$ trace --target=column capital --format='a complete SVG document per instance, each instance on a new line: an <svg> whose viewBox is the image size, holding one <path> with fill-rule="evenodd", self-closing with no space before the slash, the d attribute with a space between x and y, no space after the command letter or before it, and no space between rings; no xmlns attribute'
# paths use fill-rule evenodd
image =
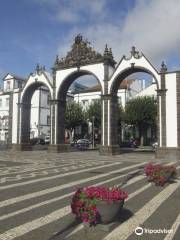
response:
<svg viewBox="0 0 180 240"><path fill-rule="evenodd" d="M50 104L53 105L66 102L66 100L62 99L52 99L51 101L50 99Z"/></svg>
<svg viewBox="0 0 180 240"><path fill-rule="evenodd" d="M31 107L32 104L24 102L20 102L22 103L18 103L16 104L20 107L26 106L24 107Z"/></svg>
<svg viewBox="0 0 180 240"><path fill-rule="evenodd" d="M157 95L158 96L166 96L166 93L167 89L158 89L157 91L156 89Z"/></svg>
<svg viewBox="0 0 180 240"><path fill-rule="evenodd" d="M103 93L101 96L101 100L110 100L117 99L117 95L111 94L105 94L103 95Z"/></svg>
<svg viewBox="0 0 180 240"><path fill-rule="evenodd" d="M103 100L111 100L112 96L111 94L105 94L103 95L102 93L101 98Z"/></svg>

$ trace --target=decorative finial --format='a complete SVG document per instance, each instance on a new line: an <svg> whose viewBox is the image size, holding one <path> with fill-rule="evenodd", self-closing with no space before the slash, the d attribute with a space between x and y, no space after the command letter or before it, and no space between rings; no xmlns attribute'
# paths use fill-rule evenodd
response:
<svg viewBox="0 0 180 240"><path fill-rule="evenodd" d="M40 66L37 62L36 68L36 72L39 73L40 70Z"/></svg>
<svg viewBox="0 0 180 240"><path fill-rule="evenodd" d="M75 44L80 44L82 41L82 35L78 34L75 38Z"/></svg>
<svg viewBox="0 0 180 240"><path fill-rule="evenodd" d="M109 48L109 54L113 59L112 49L113 48Z"/></svg>
<svg viewBox="0 0 180 240"><path fill-rule="evenodd" d="M60 56L56 55L55 63L58 64L59 62L59 57Z"/></svg>
<svg viewBox="0 0 180 240"><path fill-rule="evenodd" d="M131 49L131 56L136 56L134 55L138 52L136 52L136 49L133 45Z"/></svg>
<svg viewBox="0 0 180 240"><path fill-rule="evenodd" d="M162 61L161 68L160 72L161 71L162 72L166 72L167 71L167 67L164 61Z"/></svg>
<svg viewBox="0 0 180 240"><path fill-rule="evenodd" d="M105 46L104 55L108 55L109 53L108 47L107 44Z"/></svg>

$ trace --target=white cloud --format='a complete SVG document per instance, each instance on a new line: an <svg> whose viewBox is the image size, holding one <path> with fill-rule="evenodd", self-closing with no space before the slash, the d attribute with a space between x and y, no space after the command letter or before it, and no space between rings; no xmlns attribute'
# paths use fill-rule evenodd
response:
<svg viewBox="0 0 180 240"><path fill-rule="evenodd" d="M174 54L180 46L180 21L178 21L180 10L180 0L166 0L168 1L160 0L156 1L152 0L147 1L145 0L138 0L136 6L127 16L124 23L123 28L121 32L121 44L126 48L134 45L143 51L153 60L157 62L164 58L167 59L169 54Z"/></svg>
<svg viewBox="0 0 180 240"><path fill-rule="evenodd" d="M39 4L45 8L53 10L53 17L50 13L52 19L53 18L63 23L70 23L72 24L85 22L86 19L95 20L104 18L106 9L105 6L107 2L107 0L70 0L69 1L65 0L34 0L35 2Z"/></svg>
<svg viewBox="0 0 180 240"><path fill-rule="evenodd" d="M67 41L63 41L59 48L60 52L64 54L70 47L70 43L76 34L81 33L91 41L93 46L99 51L103 52L105 43L108 43L112 48L116 59L119 60L122 56L130 51L131 46L135 45L142 52L156 65L160 66L162 60L172 59L175 54L177 57L177 52L180 47L180 23L179 19L180 7L180 0L157 0L159 1L151 0L137 0L134 8L130 9L123 20L117 17L116 21L109 21L108 14L114 14L110 13L106 7L106 1L104 0L102 6L96 9L94 0L92 3L92 7L89 0L87 0L85 5L81 5L81 8L86 6L91 6L91 12L95 17L96 15L95 11L103 11L107 13L103 15L104 20L97 18L95 22L90 26L85 27L80 25L74 26L66 38ZM104 17L107 14L107 18Z"/></svg>

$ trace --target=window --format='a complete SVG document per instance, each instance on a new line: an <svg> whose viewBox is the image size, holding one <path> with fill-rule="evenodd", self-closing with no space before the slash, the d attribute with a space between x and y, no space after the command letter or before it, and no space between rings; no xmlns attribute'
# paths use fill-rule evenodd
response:
<svg viewBox="0 0 180 240"><path fill-rule="evenodd" d="M9 98L6 98L6 107L9 107Z"/></svg>
<svg viewBox="0 0 180 240"><path fill-rule="evenodd" d="M2 99L0 99L0 107L2 107Z"/></svg>
<svg viewBox="0 0 180 240"><path fill-rule="evenodd" d="M8 126L9 124L9 120L7 116L5 119L5 126Z"/></svg>
<svg viewBox="0 0 180 240"><path fill-rule="evenodd" d="M6 84L6 90L9 91L10 91L10 81L7 81Z"/></svg>
<svg viewBox="0 0 180 240"><path fill-rule="evenodd" d="M50 125L51 124L51 120L49 114L47 117L47 125Z"/></svg>
<svg viewBox="0 0 180 240"><path fill-rule="evenodd" d="M120 96L118 96L118 103L121 104L122 102L122 97Z"/></svg>
<svg viewBox="0 0 180 240"><path fill-rule="evenodd" d="M47 98L47 103L49 106L50 102L50 95L48 93Z"/></svg>

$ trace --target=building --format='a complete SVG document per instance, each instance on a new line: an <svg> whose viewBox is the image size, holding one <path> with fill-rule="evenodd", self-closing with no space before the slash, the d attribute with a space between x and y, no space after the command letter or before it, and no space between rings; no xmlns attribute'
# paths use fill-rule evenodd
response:
<svg viewBox="0 0 180 240"><path fill-rule="evenodd" d="M31 138L36 137L44 137L45 135L49 135L50 127L50 98L49 91L44 87L39 87L41 88L37 89L33 95L31 103L31 134L30 132ZM9 73L3 78L3 84L2 88L0 92L0 141L3 142L8 142L9 125L9 121L10 113L12 110L13 104L11 100L11 96L13 92L20 92L26 82L26 79L20 77Z"/></svg>
<svg viewBox="0 0 180 240"><path fill-rule="evenodd" d="M30 137L33 138L37 137L44 138L46 137L44 136L50 135L50 95L48 89L44 87L40 87L39 89L34 92L31 102L31 122L30 120L31 126L31 130Z"/></svg>
<svg viewBox="0 0 180 240"><path fill-rule="evenodd" d="M118 102L122 104L122 107L125 107L127 100L135 96L142 91L143 91L145 86L144 83L145 80L130 79L126 79L124 80L123 80L119 87L117 95L118 97ZM74 101L79 103L82 104L84 110L85 109L90 105L88 104L90 104L99 99L100 99L101 95L101 89L99 84L93 86L80 91L80 92L74 94ZM143 85L142 83L143 81Z"/></svg>
<svg viewBox="0 0 180 240"><path fill-rule="evenodd" d="M7 142L8 138L9 126L9 111L11 111L12 106L12 102L10 101L11 97L11 94L15 91L19 91L24 85L26 80L25 79L18 76L14 75L8 73L3 79L3 85L1 89L0 90L0 141Z"/></svg>

